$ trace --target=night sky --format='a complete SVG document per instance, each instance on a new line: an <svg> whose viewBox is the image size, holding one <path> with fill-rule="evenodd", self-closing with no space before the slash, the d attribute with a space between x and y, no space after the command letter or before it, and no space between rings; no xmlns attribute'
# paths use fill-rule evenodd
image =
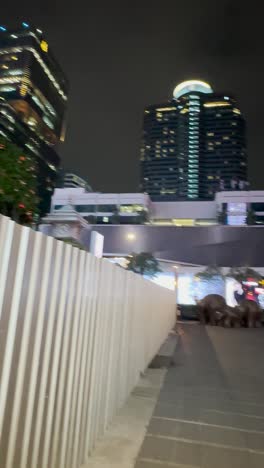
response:
<svg viewBox="0 0 264 468"><path fill-rule="evenodd" d="M247 120L248 128L249 171L253 188L264 188L264 150L263 146L264 126L264 61L263 16L256 1L246 2L247 6L242 7L240 1L187 0L159 1L124 2L106 1L88 2L77 0L70 2L72 6L66 7L66 0L48 0L41 2L34 0L14 0L1 5L1 24L6 25L24 20L42 29L54 53L68 77L71 87L68 114L68 127L65 145L59 149L65 166L87 179L94 189L99 191L128 192L137 190L139 181L139 150L142 124L143 110L146 105L162 102L170 98L175 85L186 79L197 78L207 80L216 91L231 93L237 97L238 103Z"/></svg>

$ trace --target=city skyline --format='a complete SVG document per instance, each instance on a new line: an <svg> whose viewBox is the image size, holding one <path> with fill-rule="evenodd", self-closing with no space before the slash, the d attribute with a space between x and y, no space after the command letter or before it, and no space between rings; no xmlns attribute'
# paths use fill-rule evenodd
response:
<svg viewBox="0 0 264 468"><path fill-rule="evenodd" d="M258 37L257 14L247 11L236 2L224 1L220 11L212 12L206 0L202 9L193 2L188 15L183 7L175 6L166 11L162 6L151 8L129 8L105 5L89 7L83 10L67 9L62 2L53 3L48 1L42 8L29 1L23 6L14 1L17 20L28 20L43 29L71 84L68 117L68 133L64 148L59 149L65 168L75 172L87 180L98 191L137 191L139 180L139 154L143 108L154 102L161 102L167 99L177 83L186 79L199 78L210 82L215 89L236 95L248 125L249 177L254 188L262 188L262 129L261 118L264 99L260 91L264 76L264 71L260 59L263 38ZM9 24L11 18L8 7L4 5L0 24ZM224 30L212 28L216 20L225 24ZM251 20L255 20L253 33L246 36ZM173 18L177 8L177 28Z"/></svg>

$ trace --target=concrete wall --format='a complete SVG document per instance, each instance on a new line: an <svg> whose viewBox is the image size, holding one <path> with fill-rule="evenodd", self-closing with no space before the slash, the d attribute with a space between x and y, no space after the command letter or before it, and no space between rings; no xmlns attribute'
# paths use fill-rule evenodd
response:
<svg viewBox="0 0 264 468"><path fill-rule="evenodd" d="M156 202L152 203L152 219L182 219L217 219L217 207L215 201L197 201L189 202L180 201L176 202Z"/></svg>
<svg viewBox="0 0 264 468"><path fill-rule="evenodd" d="M132 252L151 252L159 259L174 262L179 262L197 265L217 265L225 267L236 266L247 266L264 267L264 253L263 244L264 228L256 226L235 227L218 225L207 227L187 227L136 225L126 225L106 226L98 225L91 228L104 235L105 239L104 244L104 254L114 255L128 255Z"/></svg>
<svg viewBox="0 0 264 468"><path fill-rule="evenodd" d="M137 382L139 377L158 350L174 323L175 309L174 292L157 286L104 260L98 259L65 243L18 225L0 215L0 447L0 468L78 468L85 462L98 437L102 435L117 409L122 405Z"/></svg>
<svg viewBox="0 0 264 468"><path fill-rule="evenodd" d="M264 191L225 191L221 192L216 193L216 202L219 206L223 203L264 203Z"/></svg>

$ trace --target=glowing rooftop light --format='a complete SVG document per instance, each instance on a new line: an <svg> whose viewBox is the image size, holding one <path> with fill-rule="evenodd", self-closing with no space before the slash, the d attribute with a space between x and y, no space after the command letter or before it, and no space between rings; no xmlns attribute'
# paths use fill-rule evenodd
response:
<svg viewBox="0 0 264 468"><path fill-rule="evenodd" d="M25 22L22 22L22 26L25 28L29 28L29 24Z"/></svg>
<svg viewBox="0 0 264 468"><path fill-rule="evenodd" d="M42 34L42 30L38 29L37 28L37 32L40 34Z"/></svg>
<svg viewBox="0 0 264 468"><path fill-rule="evenodd" d="M190 81L185 81L176 86L175 90L174 88L173 95L174 99L177 99L183 95L192 92L199 92L203 93L208 94L213 92L213 90L209 84L203 81L197 80L188 80Z"/></svg>

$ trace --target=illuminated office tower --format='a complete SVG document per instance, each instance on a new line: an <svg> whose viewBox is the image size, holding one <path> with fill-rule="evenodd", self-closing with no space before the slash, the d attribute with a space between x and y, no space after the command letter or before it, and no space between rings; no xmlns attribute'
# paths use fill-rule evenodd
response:
<svg viewBox="0 0 264 468"><path fill-rule="evenodd" d="M233 96L215 93L209 84L198 80L182 82L175 89L171 100L162 104L149 106L145 109L144 118L143 139L141 151L141 190L157 200L172 200L183 199L188 200L213 198L215 191L231 188L231 184L236 181L237 186L243 187L247 177L247 156L245 122Z"/></svg>
<svg viewBox="0 0 264 468"><path fill-rule="evenodd" d="M27 23L23 23L20 28L11 31L3 26L0 27L0 135L12 141L22 148L26 153L34 158L37 164L40 202L41 213L48 211L50 202L50 197L56 184L57 176L60 166L60 159L57 153L57 145L64 140L65 132L65 115L67 104L68 84L64 74L54 57L46 40L41 30L31 27Z"/></svg>

